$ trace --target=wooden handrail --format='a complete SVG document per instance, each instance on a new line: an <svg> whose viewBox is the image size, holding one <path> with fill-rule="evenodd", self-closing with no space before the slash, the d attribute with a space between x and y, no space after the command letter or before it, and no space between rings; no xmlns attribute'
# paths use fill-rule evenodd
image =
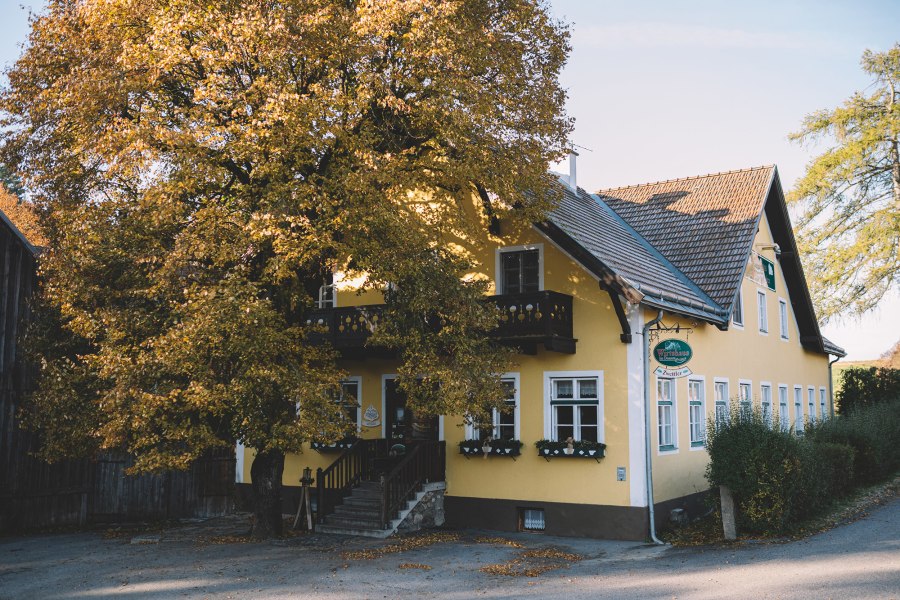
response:
<svg viewBox="0 0 900 600"><path fill-rule="evenodd" d="M357 440L348 450L343 453L330 465L326 469L319 468L316 475L317 495L317 518L320 523L324 521L324 517L332 512L338 501L350 493L353 487L367 476L371 461L369 455L374 451L374 445L368 440Z"/></svg>
<svg viewBox="0 0 900 600"><path fill-rule="evenodd" d="M445 453L446 443L421 441L410 443L411 450L404 459L391 470L384 478L382 486L382 492L381 521L384 528L388 528L392 519L398 514L402 506L420 487L424 483L431 481L440 481L444 480Z"/></svg>

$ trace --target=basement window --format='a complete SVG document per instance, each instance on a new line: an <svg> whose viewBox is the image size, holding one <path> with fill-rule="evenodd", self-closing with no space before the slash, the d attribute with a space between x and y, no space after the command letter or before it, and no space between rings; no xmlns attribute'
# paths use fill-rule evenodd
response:
<svg viewBox="0 0 900 600"><path fill-rule="evenodd" d="M543 532L545 529L545 518L543 509L519 508L519 529L522 531L528 531Z"/></svg>

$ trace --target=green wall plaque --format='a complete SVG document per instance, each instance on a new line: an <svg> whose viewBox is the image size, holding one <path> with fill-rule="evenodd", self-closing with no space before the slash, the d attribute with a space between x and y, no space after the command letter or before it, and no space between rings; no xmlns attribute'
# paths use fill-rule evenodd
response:
<svg viewBox="0 0 900 600"><path fill-rule="evenodd" d="M665 366L672 367L678 367L687 363L692 357L692 350L688 343L684 341L676 339L669 339L660 341L653 349L653 356L657 362Z"/></svg>

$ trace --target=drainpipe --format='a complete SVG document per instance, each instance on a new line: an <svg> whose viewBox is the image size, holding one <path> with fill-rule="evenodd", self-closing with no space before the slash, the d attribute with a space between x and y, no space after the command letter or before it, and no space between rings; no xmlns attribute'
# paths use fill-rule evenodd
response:
<svg viewBox="0 0 900 600"><path fill-rule="evenodd" d="M830 418L834 418L835 414L834 401L834 389L832 371L832 365L840 360L841 356L837 356L834 360L830 361L828 365L828 375L830 403Z"/></svg>
<svg viewBox="0 0 900 600"><path fill-rule="evenodd" d="M650 403L649 337L647 333L649 329L661 321L663 316L663 311L659 310L657 317L645 323L642 331L644 392L645 426L645 464L649 518L649 529L651 541L660 546L666 544L657 538L655 528L655 521L654 498L652 480L651 420Z"/></svg>

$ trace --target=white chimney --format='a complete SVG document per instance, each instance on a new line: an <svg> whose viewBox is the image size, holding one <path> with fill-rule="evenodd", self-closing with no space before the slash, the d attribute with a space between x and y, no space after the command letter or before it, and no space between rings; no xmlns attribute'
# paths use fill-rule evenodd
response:
<svg viewBox="0 0 900 600"><path fill-rule="evenodd" d="M575 148L570 148L569 153L569 172L568 183L570 188L577 193L577 174L576 161L578 154L574 149Z"/></svg>

